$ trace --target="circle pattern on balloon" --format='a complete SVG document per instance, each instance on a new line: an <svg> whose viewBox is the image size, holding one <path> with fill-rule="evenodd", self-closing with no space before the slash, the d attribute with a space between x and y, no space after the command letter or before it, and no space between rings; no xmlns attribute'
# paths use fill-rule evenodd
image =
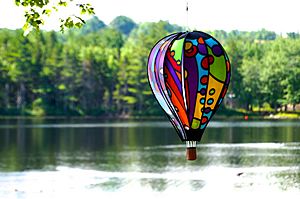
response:
<svg viewBox="0 0 300 199"><path fill-rule="evenodd" d="M213 98L209 98L207 101L208 106L209 105L212 105L214 101L214 99Z"/></svg>
<svg viewBox="0 0 300 199"><path fill-rule="evenodd" d="M225 51L219 42L206 33L194 31L196 32L185 33L180 37L174 37L174 40L170 41L168 45L167 53L161 53L166 57L163 64L164 70L164 79L168 90L164 90L166 95L173 96L168 98L171 105L169 108L173 108L173 112L177 111L177 115L183 131L188 131L192 129L205 129L209 121L218 108L225 95L228 87L230 76L230 63ZM156 62L156 71L161 73L159 62ZM182 138L186 139L190 139L187 134Z"/></svg>
<svg viewBox="0 0 300 199"><path fill-rule="evenodd" d="M208 117L204 116L201 118L201 124L205 124L208 120Z"/></svg>
<svg viewBox="0 0 300 199"><path fill-rule="evenodd" d="M203 88L200 90L200 94L205 95L206 94L206 90L207 89Z"/></svg>
<svg viewBox="0 0 300 199"><path fill-rule="evenodd" d="M186 50L185 51L185 56L190 57L192 57L196 55L197 51L197 47L193 45L192 46L190 49Z"/></svg>
<svg viewBox="0 0 300 199"><path fill-rule="evenodd" d="M203 84L207 84L208 80L208 76L202 76L200 80L201 83Z"/></svg>
<svg viewBox="0 0 300 199"><path fill-rule="evenodd" d="M219 57L220 56L224 53L223 52L222 48L218 45L214 45L213 47L212 45L212 51L214 55Z"/></svg>
<svg viewBox="0 0 300 199"><path fill-rule="evenodd" d="M209 91L209 94L212 95L215 93L215 89L213 88L212 87Z"/></svg>
<svg viewBox="0 0 300 199"><path fill-rule="evenodd" d="M205 102L205 98L201 98L200 101L201 104L204 104Z"/></svg>
<svg viewBox="0 0 300 199"><path fill-rule="evenodd" d="M202 111L207 114L211 111L211 108L209 107L206 108Z"/></svg>

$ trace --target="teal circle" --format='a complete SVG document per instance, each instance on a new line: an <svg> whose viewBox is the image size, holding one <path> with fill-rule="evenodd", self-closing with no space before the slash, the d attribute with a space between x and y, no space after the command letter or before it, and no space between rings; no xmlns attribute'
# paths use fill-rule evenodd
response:
<svg viewBox="0 0 300 199"><path fill-rule="evenodd" d="M208 106L209 105L213 104L214 101L213 98L209 98L207 101Z"/></svg>
<svg viewBox="0 0 300 199"><path fill-rule="evenodd" d="M201 104L204 104L205 102L205 98L201 98L200 101Z"/></svg>

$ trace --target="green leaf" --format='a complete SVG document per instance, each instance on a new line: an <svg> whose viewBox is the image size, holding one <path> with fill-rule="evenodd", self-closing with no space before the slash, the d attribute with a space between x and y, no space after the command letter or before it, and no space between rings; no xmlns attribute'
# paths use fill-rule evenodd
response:
<svg viewBox="0 0 300 199"><path fill-rule="evenodd" d="M58 87L59 90L66 90L66 86L64 84L60 84Z"/></svg>
<svg viewBox="0 0 300 199"><path fill-rule="evenodd" d="M62 1L60 0L58 4L59 6L63 6L66 7L68 5L66 1Z"/></svg>
<svg viewBox="0 0 300 199"><path fill-rule="evenodd" d="M49 9L44 9L42 13L44 15L50 16L50 15L52 11Z"/></svg>
<svg viewBox="0 0 300 199"><path fill-rule="evenodd" d="M130 96L126 96L122 98L123 100L129 104L135 104L137 101L138 100L134 97Z"/></svg>

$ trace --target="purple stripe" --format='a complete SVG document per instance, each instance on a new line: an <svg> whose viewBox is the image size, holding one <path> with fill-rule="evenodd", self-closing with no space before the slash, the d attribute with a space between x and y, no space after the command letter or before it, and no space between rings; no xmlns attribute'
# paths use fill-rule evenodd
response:
<svg viewBox="0 0 300 199"><path fill-rule="evenodd" d="M230 77L230 72L227 72L227 78L225 84L228 85L229 85Z"/></svg>
<svg viewBox="0 0 300 199"><path fill-rule="evenodd" d="M198 47L199 53L203 55L207 55L207 51L206 46L205 44L198 44Z"/></svg>
<svg viewBox="0 0 300 199"><path fill-rule="evenodd" d="M189 96L189 108L188 106L189 119L190 123L191 123L194 116L196 100L198 87L198 80L199 82L198 75L198 68L197 64L196 59L195 57L190 58L188 57L184 57L184 67L187 72L188 73L187 78L188 85L184 85L187 86L188 86Z"/></svg>
<svg viewBox="0 0 300 199"><path fill-rule="evenodd" d="M167 58L165 61L165 65L166 65L168 69L176 84L180 92L181 93L182 93L182 89L181 84L182 86L181 82L178 77L176 73L169 60Z"/></svg>
<svg viewBox="0 0 300 199"><path fill-rule="evenodd" d="M170 35L159 41L152 49L148 59L148 77L152 91L153 91L154 95L163 109L169 116L171 122L177 131L178 134L182 140L186 140L186 136L184 128L174 108L168 95L164 92L165 90L165 86L163 74L160 73L159 68L163 68L163 65L165 57L166 52L172 40L176 38L178 36L178 32L177 34ZM165 43L166 45L162 47Z"/></svg>

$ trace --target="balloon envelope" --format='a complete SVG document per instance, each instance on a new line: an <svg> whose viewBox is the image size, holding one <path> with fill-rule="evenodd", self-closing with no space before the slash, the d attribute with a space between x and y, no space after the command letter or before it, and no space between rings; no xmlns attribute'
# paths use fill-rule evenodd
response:
<svg viewBox="0 0 300 199"><path fill-rule="evenodd" d="M154 95L173 125L182 141L200 141L205 129L222 102L227 91L230 79L230 64L229 59L224 49L218 41L208 34L198 31L191 32L180 32L169 35L158 41L151 51L148 60L148 77L150 85Z"/></svg>

